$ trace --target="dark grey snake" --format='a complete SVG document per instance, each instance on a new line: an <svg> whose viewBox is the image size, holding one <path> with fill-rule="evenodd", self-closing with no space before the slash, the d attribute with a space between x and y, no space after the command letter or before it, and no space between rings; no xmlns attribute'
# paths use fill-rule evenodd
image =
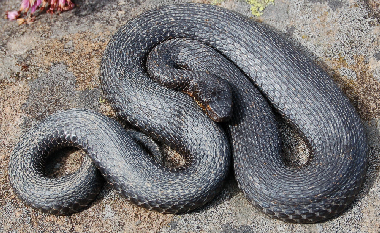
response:
<svg viewBox="0 0 380 233"><path fill-rule="evenodd" d="M61 147L73 146L81 148L90 156L108 182L132 202L144 207L166 213L181 213L197 208L213 198L220 188L229 168L230 145L236 179L249 200L264 212L276 218L291 222L310 223L325 220L343 211L353 200L359 191L365 175L367 160L367 144L362 125L358 115L347 99L326 73L279 35L266 27L236 13L210 5L185 4L167 6L145 13L129 22L116 33L105 51L101 67L101 79L104 92L114 108L124 120L143 133L132 131L127 132L115 121L89 110L72 110L54 114L24 135L12 154L9 170L10 182L21 199L33 206L54 214L68 214L79 211L95 197L101 181L94 178L98 172L87 157L79 170L72 175L55 179L47 178L43 176L43 161L51 151ZM300 132L311 149L312 155L307 164L298 168L286 164L281 154L281 141L275 115L279 115ZM162 144L183 155L187 162L180 168L165 167L150 155L160 150ZM163 54L152 52L149 59L151 70L146 69L147 54L158 44L157 51L162 50ZM152 80L146 72L151 73L158 81ZM162 63L165 68L153 70ZM215 123L210 118L226 122ZM196 102L183 91L194 97ZM159 82L172 88L163 87ZM167 54L171 49L174 55ZM172 74L178 78L171 79ZM141 133L149 135L151 139Z"/></svg>

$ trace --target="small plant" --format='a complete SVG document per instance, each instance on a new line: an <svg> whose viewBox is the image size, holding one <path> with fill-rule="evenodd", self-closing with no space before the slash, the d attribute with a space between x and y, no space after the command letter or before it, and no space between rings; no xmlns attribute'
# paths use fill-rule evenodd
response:
<svg viewBox="0 0 380 233"><path fill-rule="evenodd" d="M274 4L274 0L246 0L251 6L251 11L254 16L260 16L262 15L265 8L269 5Z"/></svg>
<svg viewBox="0 0 380 233"><path fill-rule="evenodd" d="M264 10L268 5L272 5L274 4L274 0L245 0L250 6L251 11L252 15L257 16L257 17L262 15ZM212 4L220 4L225 0L213 0Z"/></svg>
<svg viewBox="0 0 380 233"><path fill-rule="evenodd" d="M45 11L52 14L56 12L61 12L73 9L76 5L70 0L22 0L22 2L19 10L17 11L7 11L6 13L6 17L10 20L16 20L20 24L29 23L27 24L32 23L35 19L36 18L32 15L38 10L43 11ZM29 9L30 10L30 14L28 16L28 14Z"/></svg>

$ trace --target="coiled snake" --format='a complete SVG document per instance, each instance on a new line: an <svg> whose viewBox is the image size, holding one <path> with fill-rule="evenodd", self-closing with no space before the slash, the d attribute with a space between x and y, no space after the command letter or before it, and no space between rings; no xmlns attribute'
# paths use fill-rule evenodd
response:
<svg viewBox="0 0 380 233"><path fill-rule="evenodd" d="M181 213L197 208L213 198L220 188L227 174L232 153L235 175L240 187L251 202L268 215L290 222L309 223L325 220L343 211L359 191L365 175L367 160L367 143L359 116L346 98L325 72L278 34L267 27L231 11L209 5L183 4L162 7L145 13L129 22L116 33L105 51L101 67L101 80L103 89L112 106L124 120L143 133L132 131L127 132L115 121L89 110L72 110L54 114L24 135L12 154L9 169L10 182L21 199L33 206L54 214L68 214L79 211L95 197L98 189L97 171L87 157L78 171L71 175L55 179L47 178L43 175L43 161L50 152L61 147L73 146L81 148L90 156L105 178L130 201L146 208L166 213ZM279 115L300 132L311 149L312 155L307 164L298 168L287 165L281 155L281 141L275 115ZM160 150L161 143L186 157L186 164L179 168L165 167L150 155ZM153 69L162 63L165 67L157 70ZM148 53L159 44L155 50L148 59ZM152 74L157 80L150 79L148 72ZM145 65L147 59L150 67L148 71ZM215 123L211 118L226 123ZM174 55L167 54L171 49Z"/></svg>

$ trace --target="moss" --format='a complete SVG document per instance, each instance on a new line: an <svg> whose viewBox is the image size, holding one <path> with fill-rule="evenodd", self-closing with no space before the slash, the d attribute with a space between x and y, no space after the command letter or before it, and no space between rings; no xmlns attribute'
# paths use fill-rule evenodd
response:
<svg viewBox="0 0 380 233"><path fill-rule="evenodd" d="M262 15L265 8L269 5L274 4L274 0L246 0L251 6L251 11L254 16L260 16Z"/></svg>
<svg viewBox="0 0 380 233"><path fill-rule="evenodd" d="M246 2L252 7L250 7L252 14L252 15L256 16L260 16L262 15L265 8L269 5L274 4L274 0L246 0ZM225 0L213 0L212 4L220 4Z"/></svg>

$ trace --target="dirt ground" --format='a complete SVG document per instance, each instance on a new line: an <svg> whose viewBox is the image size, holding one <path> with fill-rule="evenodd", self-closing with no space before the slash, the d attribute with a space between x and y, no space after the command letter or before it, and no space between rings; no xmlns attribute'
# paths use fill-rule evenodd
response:
<svg viewBox="0 0 380 233"><path fill-rule="evenodd" d="M99 68L102 54L110 38L121 25L142 12L160 5L185 1L155 0L138 0L134 1L122 0L79 0L75 9L59 14L36 14L36 21L29 25L20 25L2 18L0 38L0 213L0 232L380 232L380 182L379 178L380 156L380 33L379 3L374 0L363 1L315 0L295 1L275 0L274 4L264 5L262 16L253 16L250 7L259 1L251 1L251 6L246 1L214 1L221 6L235 11L270 25L307 50L320 65L324 67L347 95L362 117L369 138L370 154L370 162L367 178L362 191L351 207L340 216L324 223L304 225L286 223L271 219L252 207L238 188L233 176L229 177L226 186L220 195L204 208L184 215L165 215L143 209L128 203L107 185L93 204L87 209L71 216L56 216L45 214L24 205L15 195L8 181L7 169L11 152L22 133L48 115L57 111L76 107L93 109L111 117L116 117L102 94L99 79ZM5 11L19 9L20 0L0 0L0 14L5 15ZM196 2L212 3L212 0Z"/></svg>

